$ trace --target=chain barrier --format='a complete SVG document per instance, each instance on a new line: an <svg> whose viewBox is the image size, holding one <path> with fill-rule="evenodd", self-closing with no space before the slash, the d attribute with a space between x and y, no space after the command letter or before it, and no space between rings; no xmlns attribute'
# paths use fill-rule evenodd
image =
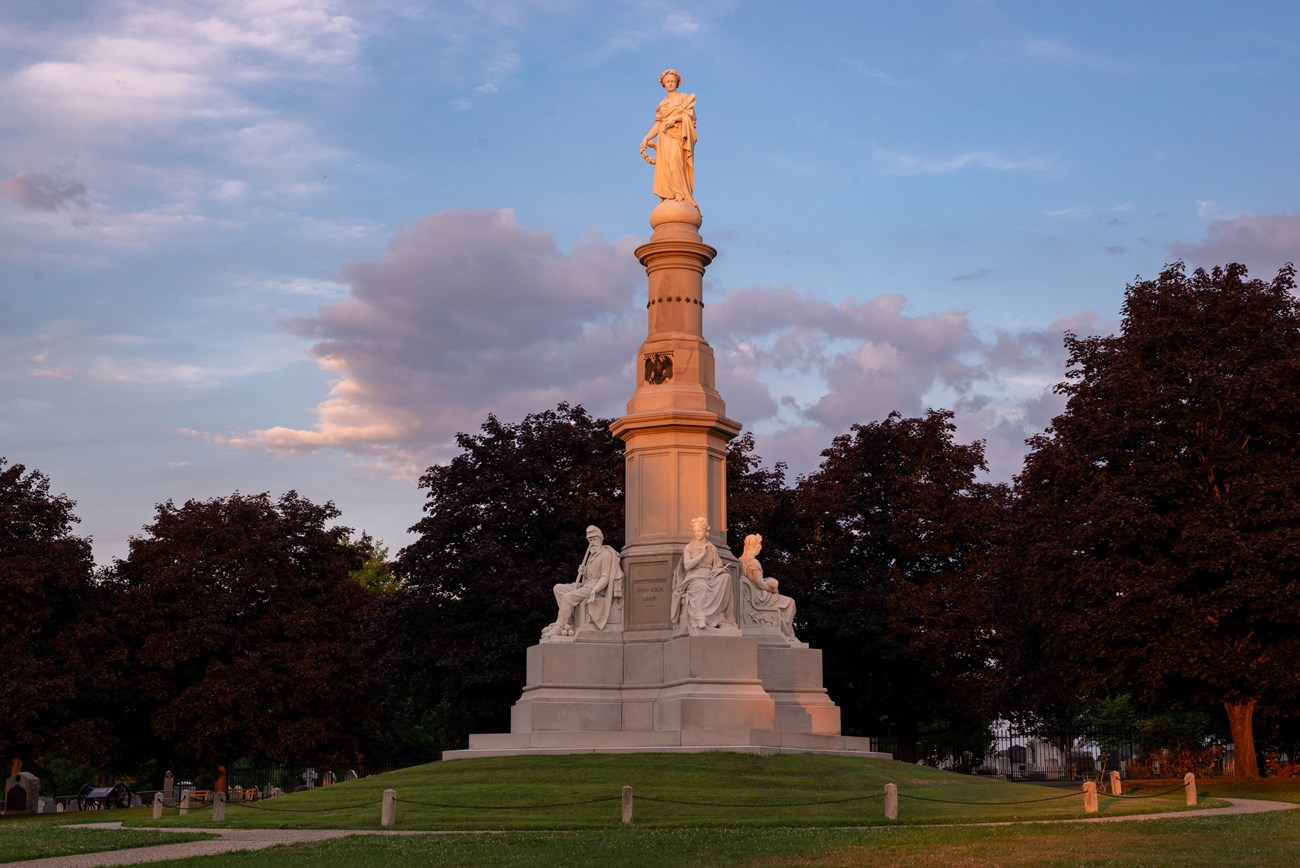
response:
<svg viewBox="0 0 1300 868"><path fill-rule="evenodd" d="M922 801L945 804L980 806L1030 804L1081 797L1081 792L1068 792L1063 795L1034 799L988 802L984 801L977 802L940 799L922 796L918 796L899 791L898 798L905 798L917 801Z"/></svg>
<svg viewBox="0 0 1300 868"><path fill-rule="evenodd" d="M398 804L408 804L424 807L458 809L507 810L522 810L555 807L565 807L594 804L604 802L621 800L621 796L607 796L585 800L557 803L549 803L534 805L476 805L448 804L432 802L424 802L398 797L396 800Z"/></svg>
<svg viewBox="0 0 1300 868"><path fill-rule="evenodd" d="M375 801L367 801L358 804L320 808L277 808L243 802L228 802L226 807L239 807L259 811L290 813L324 813L350 810L375 805Z"/></svg>
<svg viewBox="0 0 1300 868"><path fill-rule="evenodd" d="M697 801L654 797L638 794L635 800L662 804L701 807L758 809L792 807L809 807L871 801L884 798L884 793L860 795L842 798L759 804ZM518 805L475 805L433 802L394 798L395 803L431 808L473 810L526 810L590 805L621 800L621 796L606 796L582 800ZM1073 791L1042 798L998 801L967 801L929 797L898 791L896 797L915 801L976 807L1032 804L1078 798L1081 793ZM226 807L237 807L257 811L284 813L327 813L354 810L375 805L374 800L360 803L320 808L279 808L247 802L227 802ZM1187 788L1189 784L1184 784L1163 791L1140 795L1115 795L1098 790L1098 797L1137 800L1166 796ZM187 810L192 813L212 810L216 803L205 803L192 806ZM168 810L179 811L179 803Z"/></svg>
<svg viewBox="0 0 1300 868"><path fill-rule="evenodd" d="M1182 784L1168 790L1160 792L1142 795L1128 795L1122 794L1116 795L1108 792L1103 793L1099 786L1098 792L1099 796L1103 795L1107 797L1112 798L1136 800L1154 798L1167 795L1187 789L1188 784Z"/></svg>
<svg viewBox="0 0 1300 868"><path fill-rule="evenodd" d="M756 809L782 807L798 807L837 804L878 799L883 799L883 793L876 795L867 795L850 797L839 799L758 804L746 803L701 802L659 798L635 794L635 800L679 805L713 807L752 808Z"/></svg>

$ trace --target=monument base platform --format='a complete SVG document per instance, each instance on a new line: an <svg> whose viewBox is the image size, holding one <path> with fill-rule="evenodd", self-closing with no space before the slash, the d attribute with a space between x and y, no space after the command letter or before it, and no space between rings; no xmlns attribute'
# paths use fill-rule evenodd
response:
<svg viewBox="0 0 1300 868"><path fill-rule="evenodd" d="M801 643L791 644L778 635L702 636L657 631L576 637L572 643L542 643L528 648L526 687L511 713L511 733L470 734L468 749L443 752L446 760L489 756L721 751L756 754L808 753L889 760L890 754L878 752L873 739L841 736L839 710L827 695L821 680L821 652Z"/></svg>
<svg viewBox="0 0 1300 868"><path fill-rule="evenodd" d="M890 760L893 754L878 752L875 739L760 730L715 730L538 732L528 733L471 734L469 748L443 752L443 760L452 760L501 756L654 753L696 753L716 751L762 755L791 754L812 754Z"/></svg>

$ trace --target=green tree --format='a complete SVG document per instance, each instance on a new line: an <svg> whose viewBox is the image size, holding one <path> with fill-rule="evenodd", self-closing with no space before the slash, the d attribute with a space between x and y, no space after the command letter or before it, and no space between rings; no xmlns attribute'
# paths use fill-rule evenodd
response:
<svg viewBox="0 0 1300 868"><path fill-rule="evenodd" d="M0 459L0 612L0 666L4 711L0 716L0 755L29 760L52 753L64 753L84 761L102 762L111 739L97 699L100 683L94 672L105 637L105 624L96 612L101 593L94 580L90 539L74 535L74 502L64 495L50 493L50 481L44 474Z"/></svg>
<svg viewBox="0 0 1300 868"><path fill-rule="evenodd" d="M362 536L351 544L356 547L363 558L362 566L352 573L352 577L362 588L372 593L385 594L392 593L400 583L392 570L392 563L388 560L389 551L387 547L375 540L367 533L363 532Z"/></svg>
<svg viewBox="0 0 1300 868"><path fill-rule="evenodd" d="M850 433L834 438L818 470L798 482L796 527L803 536L791 555L789 589L799 602L801 638L823 649L828 689L842 709L845 730L873 731L892 725L898 733L901 757L912 762L925 727L944 729L949 736L971 731L977 736L987 732L988 701L996 681L996 634L992 627L993 580L986 562L1006 497L1005 487L976 482L977 473L985 469L982 443L957 444L951 411L930 411L922 418L904 418L895 412L882 422L853 426Z"/></svg>
<svg viewBox="0 0 1300 868"><path fill-rule="evenodd" d="M351 574L362 566L363 554L349 540L350 529L328 524L340 514L331 502L319 506L291 491L274 501L268 493L159 504L153 522L130 541L129 555L115 566L114 613L125 642L116 662L133 689L120 697L124 715L173 751L173 757L220 767L239 756L284 759L345 755L355 750L371 714L366 689L367 666L359 632L370 599Z"/></svg>
<svg viewBox="0 0 1300 868"><path fill-rule="evenodd" d="M458 434L459 454L446 464L430 467L419 482L427 492L423 518L411 529L420 537L400 552L394 570L402 584L387 609L384 646L375 650L391 677L388 691L399 728L422 734L424 746L444 748L462 744L469 731L508 731L508 711L523 689L526 648L537 642L542 628L556 616L552 585L572 580L586 546L585 527L594 524L602 529L606 543L620 548L624 534L623 445L609 431L610 420L591 417L581 406L560 403L556 409L528 415L519 423L504 423L489 415L478 434Z"/></svg>
<svg viewBox="0 0 1300 868"><path fill-rule="evenodd" d="M1258 703L1293 701L1300 686L1300 416L1300 307L1295 296L1295 271L1289 264L1270 282L1250 279L1241 264L1187 275L1181 263L1127 288L1120 335L1083 338L1068 334L1069 369L1058 391L1069 398L1065 411L1035 439L1018 487L1010 556L1005 558L1016 641L1008 656L1018 690L1033 701L1075 705L1089 695L1129 690L1146 702L1178 704L1215 700L1228 712L1239 777L1257 775L1252 723Z"/></svg>

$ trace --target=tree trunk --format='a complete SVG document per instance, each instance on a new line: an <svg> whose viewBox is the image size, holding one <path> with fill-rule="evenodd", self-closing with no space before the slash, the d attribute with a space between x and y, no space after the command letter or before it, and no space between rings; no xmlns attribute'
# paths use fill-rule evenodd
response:
<svg viewBox="0 0 1300 868"><path fill-rule="evenodd" d="M1224 701L1224 706L1228 714L1234 750L1234 771L1233 776L1235 780L1259 780L1259 775L1253 733L1253 716L1256 700L1252 698L1244 703Z"/></svg>

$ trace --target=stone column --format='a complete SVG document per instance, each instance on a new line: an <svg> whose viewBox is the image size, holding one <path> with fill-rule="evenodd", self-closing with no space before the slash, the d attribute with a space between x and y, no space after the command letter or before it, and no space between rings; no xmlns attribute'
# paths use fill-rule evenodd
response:
<svg viewBox="0 0 1300 868"><path fill-rule="evenodd" d="M671 574L684 544L691 538L690 520L705 515L711 527L710 538L724 559L735 561L726 544L726 447L742 426L727 417L724 401L716 388L713 350L703 336L702 274L717 252L699 237L700 215L694 206L672 201L662 203L651 215L653 235L635 251L648 276L648 336L639 349L635 364L636 386L624 416L613 423L612 432L625 442L626 500L624 630L670 629Z"/></svg>

